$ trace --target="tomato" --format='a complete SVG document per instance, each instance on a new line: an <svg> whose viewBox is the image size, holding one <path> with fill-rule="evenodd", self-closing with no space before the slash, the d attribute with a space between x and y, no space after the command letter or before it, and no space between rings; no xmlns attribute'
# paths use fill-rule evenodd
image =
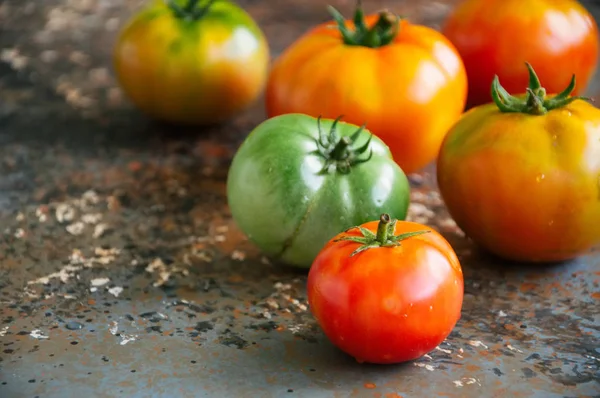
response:
<svg viewBox="0 0 600 398"><path fill-rule="evenodd" d="M113 56L116 76L124 92L138 108L154 118L168 122L186 124L208 124L220 122L243 110L255 101L262 92L267 78L269 59L269 48L262 31L245 11L229 1L167 0L154 0L150 5L134 16L127 24L118 37Z"/></svg>
<svg viewBox="0 0 600 398"><path fill-rule="evenodd" d="M354 125L336 120L315 118L301 114L286 114L266 120L252 131L235 154L228 173L227 186L228 203L234 220L240 229L267 255L289 265L308 268L323 245L334 235L340 231L378 216L384 209L398 218L405 219L410 199L408 178L392 159L387 145L367 131Z"/></svg>
<svg viewBox="0 0 600 398"><path fill-rule="evenodd" d="M521 92L528 82L528 73L521 66L528 61L535 69L549 93L557 93L567 86L574 72L580 82L573 94L583 93L597 66L598 54L598 30L595 20L577 0L466 0L459 4L447 19L441 30L457 48L464 62L467 72L469 89L468 98L468 107L491 102L489 88L493 78L497 74L509 92Z"/></svg>
<svg viewBox="0 0 600 398"><path fill-rule="evenodd" d="M270 117L287 113L299 113L334 118L341 114L345 115L345 121L359 125L367 122L370 130L388 145L395 160L406 173L417 171L435 159L444 135L461 114L464 108L467 92L466 72L459 56L450 42L438 32L428 27L412 24L387 12L364 17L359 5L354 21L345 21L337 11L330 9L339 25L329 22L315 27L296 41L275 61L268 79L265 95L267 112Z"/></svg>
<svg viewBox="0 0 600 398"><path fill-rule="evenodd" d="M557 95L547 96L533 68L528 64L531 80L525 96L513 97L504 90L497 79L493 83L493 103L473 108L450 130L443 144L438 161L437 178L441 194L451 215L467 235L482 247L506 259L529 262L555 262L575 258L600 242L600 132L600 110L579 97L569 96L575 84L575 76L567 89Z"/></svg>
<svg viewBox="0 0 600 398"><path fill-rule="evenodd" d="M435 349L450 333L460 318L463 299L464 287L462 270L458 259L450 244L438 233L430 228L417 223L393 220L384 212L378 222L372 221L337 235L331 239L318 255L309 271L307 286L307 292L310 309L325 334L333 344L359 361L382 364L397 363L416 359Z"/></svg>

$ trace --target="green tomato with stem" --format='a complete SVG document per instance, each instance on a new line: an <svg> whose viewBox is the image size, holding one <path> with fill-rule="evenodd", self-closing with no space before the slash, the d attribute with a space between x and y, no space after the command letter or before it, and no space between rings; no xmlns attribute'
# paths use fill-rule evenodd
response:
<svg viewBox="0 0 600 398"><path fill-rule="evenodd" d="M232 161L227 180L227 198L233 219L242 232L270 258L295 267L309 268L318 253L330 238L353 226L377 219L384 212L399 220L406 219L410 198L410 186L406 175L393 159L390 151L385 143L362 127L340 121L341 117L334 120L317 118L303 114L285 114L265 120L251 132L239 148Z"/></svg>

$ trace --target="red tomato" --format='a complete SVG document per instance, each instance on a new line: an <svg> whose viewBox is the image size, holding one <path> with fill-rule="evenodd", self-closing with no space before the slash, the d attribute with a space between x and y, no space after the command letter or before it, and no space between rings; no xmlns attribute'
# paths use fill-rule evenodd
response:
<svg viewBox="0 0 600 398"><path fill-rule="evenodd" d="M347 122L359 125L366 123L369 129L388 145L397 164L407 173L417 171L435 159L445 133L461 115L466 101L467 81L465 69L454 47L442 34L431 28L402 20L388 12L364 17L359 6L353 21L345 20L336 10L331 10L336 22L325 23L312 29L294 43L275 61L267 82L266 94L266 107L269 117L290 113L300 113L334 119L343 114Z"/></svg>
<svg viewBox="0 0 600 398"><path fill-rule="evenodd" d="M460 4L448 18L442 31L456 47L463 59L467 71L469 87L468 107L491 102L490 87L494 75L498 75L507 92L521 92L528 83L528 73L522 66L526 61L532 65L549 93L557 93L569 84L572 75L576 73L579 85L574 94L583 93L596 68L598 57L598 28L592 16L580 3L574 0L466 0Z"/></svg>
<svg viewBox="0 0 600 398"><path fill-rule="evenodd" d="M309 272L307 286L308 298L311 311L326 335L335 345L358 361L383 364L403 362L418 358L434 349L449 335L460 317L463 299L463 274L458 258L449 243L437 232L423 225L411 222L391 220L388 214L383 214L379 222L373 221L339 234L330 240L316 258Z"/></svg>

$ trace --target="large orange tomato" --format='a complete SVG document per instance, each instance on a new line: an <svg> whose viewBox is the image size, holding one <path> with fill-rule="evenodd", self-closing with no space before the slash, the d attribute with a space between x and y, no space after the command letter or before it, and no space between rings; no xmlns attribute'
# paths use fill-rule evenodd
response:
<svg viewBox="0 0 600 398"><path fill-rule="evenodd" d="M114 65L117 78L124 92L138 108L154 118L169 122L188 124L209 124L223 121L252 104L262 92L268 75L269 49L265 37L257 24L244 10L227 0L154 0L131 19L120 33L114 51Z"/></svg>
<svg viewBox="0 0 600 398"><path fill-rule="evenodd" d="M358 125L366 123L369 129L389 146L395 160L406 173L414 172L435 159L444 135L453 123L460 117L466 101L467 81L464 66L453 45L441 34L433 29L402 20L387 11L364 17L359 5L353 21L345 20L336 10L330 9L336 21L328 22L313 28L294 43L275 61L267 83L266 94L266 106L269 117L287 113L302 113L334 119L343 114L346 121Z"/></svg>
<svg viewBox="0 0 600 398"><path fill-rule="evenodd" d="M450 244L437 232L423 225L411 222L391 220L388 214L383 214L379 222L373 221L339 234L331 239L319 253L310 269L307 282L307 291L310 310L331 342L360 362L385 364L402 362L419 358L436 348L450 333L460 318L464 291L463 273L458 259Z"/></svg>
<svg viewBox="0 0 600 398"><path fill-rule="evenodd" d="M494 80L492 93L495 102L473 108L450 130L443 144L438 161L437 176L440 191L450 213L460 228L475 242L498 256L512 260L531 262L551 262L571 259L586 252L600 241L600 110L582 99L570 96L575 84L574 77L568 88L558 95L547 96L533 69L529 66L531 81L525 96L512 97Z"/></svg>
<svg viewBox="0 0 600 398"><path fill-rule="evenodd" d="M510 92L521 92L527 84L528 75L522 66L525 61L533 66L549 93L557 93L568 85L572 74L576 74L579 83L573 94L578 94L584 91L596 68L598 57L598 27L590 14L577 0L467 0L458 5L448 18L442 31L455 45L463 59L467 71L469 87L468 103L469 107L491 102L489 87L494 75L498 75L504 86Z"/></svg>

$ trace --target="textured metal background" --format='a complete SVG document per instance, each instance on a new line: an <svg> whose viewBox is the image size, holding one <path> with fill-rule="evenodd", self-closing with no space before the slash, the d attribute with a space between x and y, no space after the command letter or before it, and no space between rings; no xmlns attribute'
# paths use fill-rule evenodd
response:
<svg viewBox="0 0 600 398"><path fill-rule="evenodd" d="M324 338L307 309L304 272L271 264L236 230L225 203L225 178L230 158L245 135L265 117L261 103L226 125L201 132L153 124L134 111L117 87L108 60L117 28L137 6L139 1L93 0L3 0L0 7L0 397L367 397L600 397L600 255L592 255L564 265L537 267L505 264L480 252L462 236L448 217L434 185L431 170L410 177L414 188L411 218L437 227L457 249L466 275L466 293L462 319L450 337L438 349L418 361L397 366L362 366L336 349ZM249 1L241 2L265 29L275 56L309 26L328 19L323 2L294 0L269 2ZM413 19L434 26L446 15L454 1L364 1L368 12L387 5ZM349 13L353 2L331 1ZM591 95L600 92L598 80L590 88ZM600 8L590 1L586 3L597 15Z"/></svg>

